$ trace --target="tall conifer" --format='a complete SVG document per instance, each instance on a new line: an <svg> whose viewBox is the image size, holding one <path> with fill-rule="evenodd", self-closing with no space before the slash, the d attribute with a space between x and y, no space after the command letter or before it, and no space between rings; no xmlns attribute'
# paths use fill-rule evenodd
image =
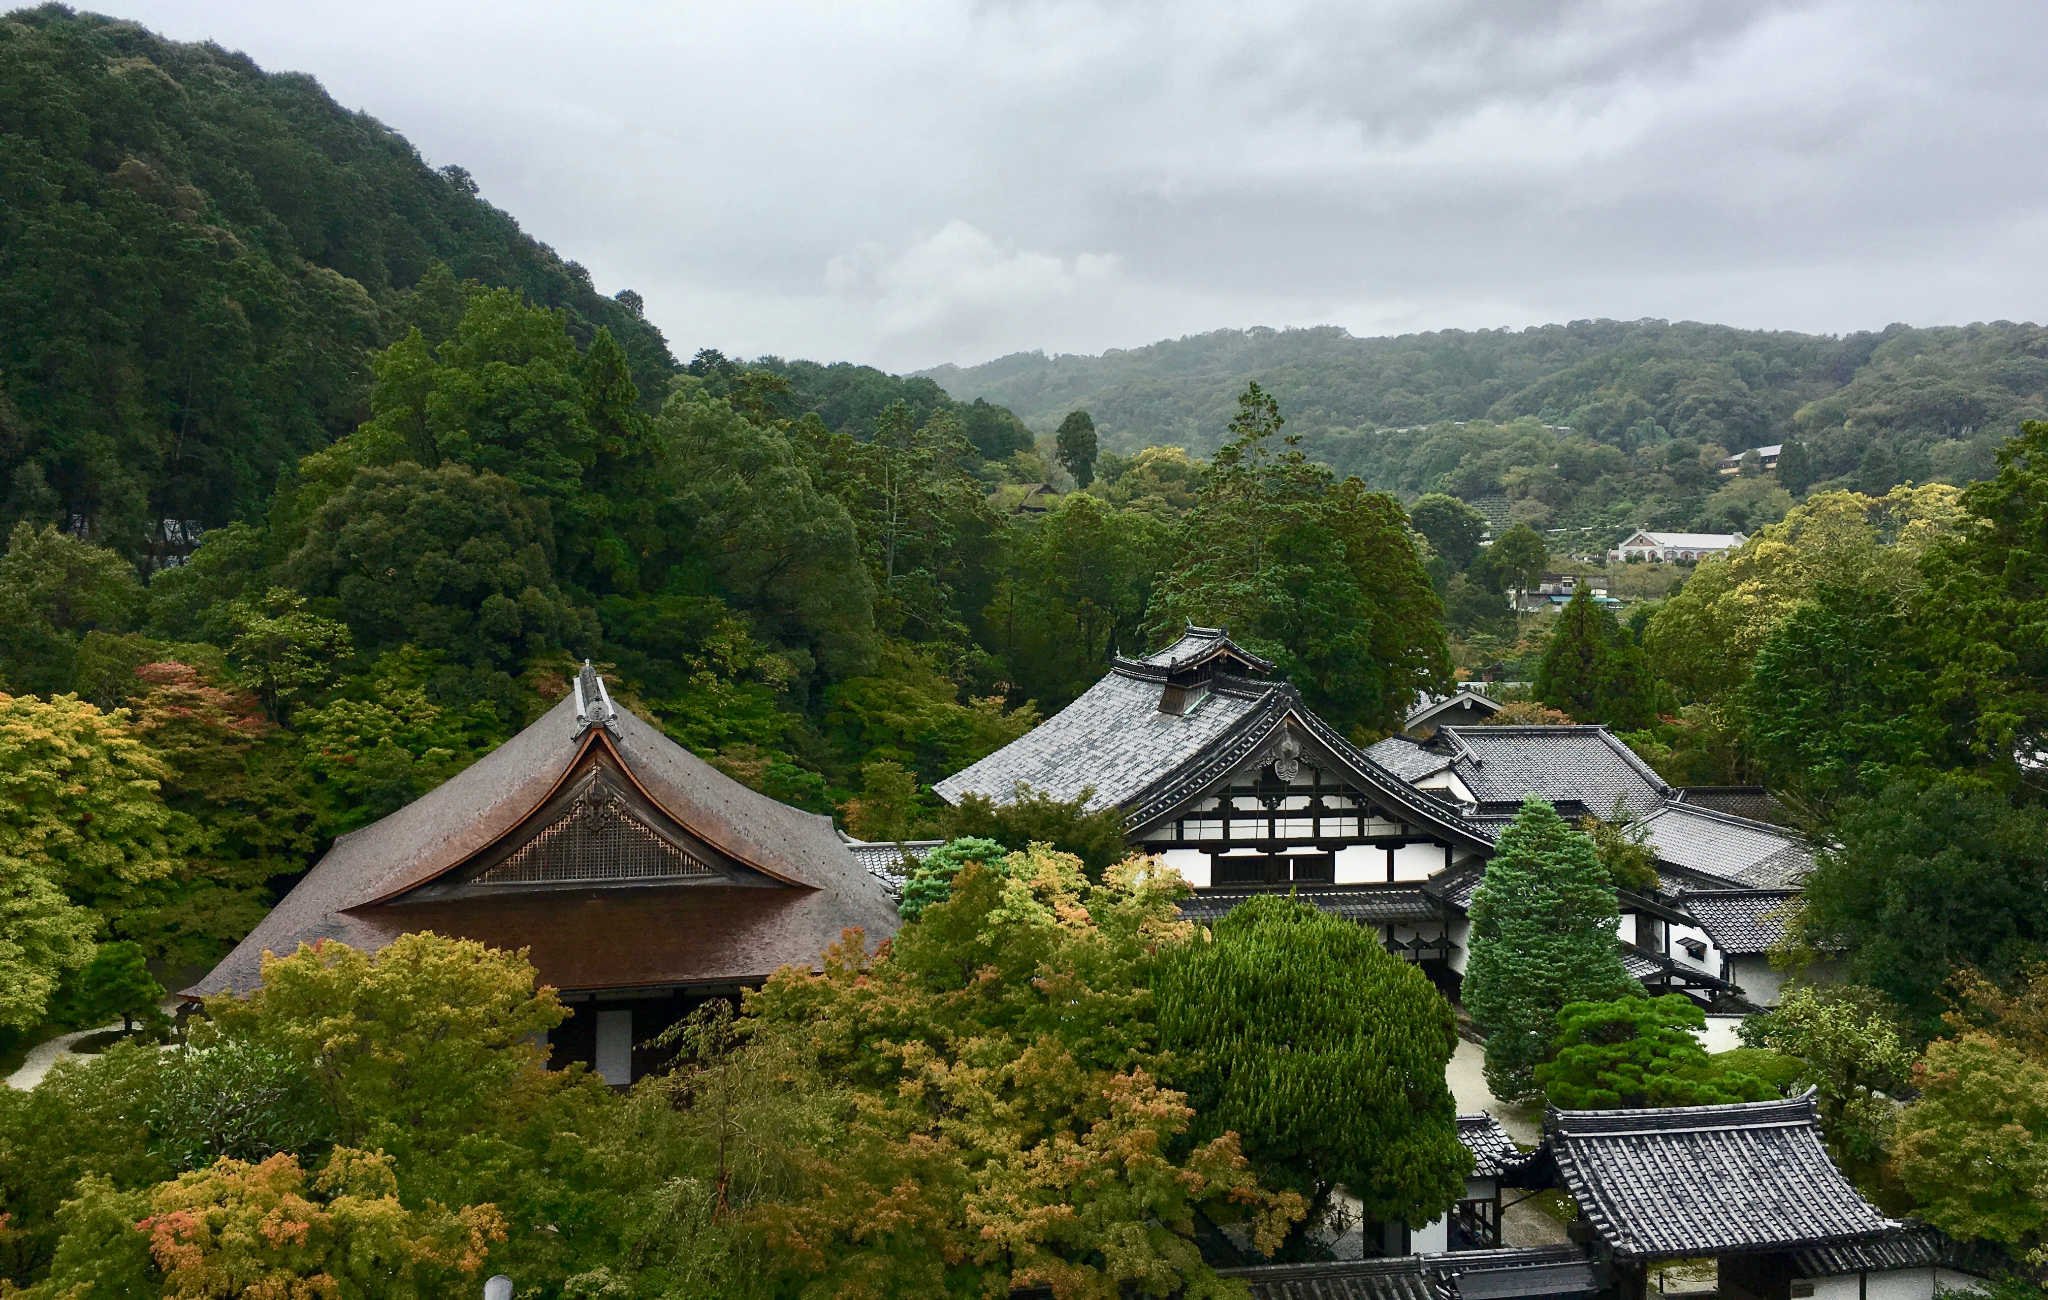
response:
<svg viewBox="0 0 2048 1300"><path fill-rule="evenodd" d="M1487 1036L1485 1071L1490 1088L1505 1100L1522 1100L1535 1094L1534 1068L1549 1058L1560 1010L1570 1002L1608 1000L1636 991L1617 950L1618 901L1590 839L1569 827L1549 803L1531 798L1502 835L1471 906L1470 952L1461 995L1474 1021Z"/></svg>

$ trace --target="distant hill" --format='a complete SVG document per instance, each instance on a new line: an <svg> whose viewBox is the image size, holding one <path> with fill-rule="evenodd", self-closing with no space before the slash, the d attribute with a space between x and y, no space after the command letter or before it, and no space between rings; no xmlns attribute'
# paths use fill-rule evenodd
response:
<svg viewBox="0 0 2048 1300"><path fill-rule="evenodd" d="M1442 488L1470 497L1504 492L1534 502L1552 522L1694 524L1717 484L1685 470L1672 482L1641 481L1697 453L1787 442L1804 444L1794 492L1822 482L1881 489L1902 480L1973 479L1989 469L1992 451L2023 419L2048 417L2048 329L2004 322L1951 328L1891 328L1836 337L1687 323L1600 321L1522 329L1358 338L1339 328L1224 330L1095 356L1016 354L973 367L944 366L924 373L960 400L983 398L1009 407L1035 429L1049 430L1072 409L1088 409L1107 448L1124 451L1170 442L1200 453L1215 448L1246 380L1269 387L1310 454L1377 485L1408 494ZM1590 495L1572 490L1574 475L1636 479ZM1477 425L1459 436L1428 427L1453 420Z"/></svg>
<svg viewBox="0 0 2048 1300"><path fill-rule="evenodd" d="M596 292L586 270L522 233L513 218L486 202L460 167L431 168L405 139L370 116L341 108L307 75L270 73L216 45L169 42L133 24L48 6L0 17L0 517L80 515L124 549L148 521L168 516L216 523L260 511L283 467L352 428L367 414L367 356L391 339L409 290L439 262L458 278L520 289L533 301L562 310L579 340L607 326L624 346L644 396L656 400L676 362L630 292L611 299Z"/></svg>

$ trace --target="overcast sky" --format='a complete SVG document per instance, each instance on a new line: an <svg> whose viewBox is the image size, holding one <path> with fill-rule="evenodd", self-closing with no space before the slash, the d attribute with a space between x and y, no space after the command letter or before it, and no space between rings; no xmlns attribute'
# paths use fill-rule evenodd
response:
<svg viewBox="0 0 2048 1300"><path fill-rule="evenodd" d="M300 70L407 136L434 165L458 162L531 233L589 267L603 291L636 288L675 349L857 360L899 370L1031 349L1090 352L1227 326L1341 324L1360 334L1650 316L1825 331L2042 316L2048 295L2048 7L2039 0L1817 3L1389 0L1385 3L743 3L494 3L79 0L184 39L212 38L274 70Z"/></svg>

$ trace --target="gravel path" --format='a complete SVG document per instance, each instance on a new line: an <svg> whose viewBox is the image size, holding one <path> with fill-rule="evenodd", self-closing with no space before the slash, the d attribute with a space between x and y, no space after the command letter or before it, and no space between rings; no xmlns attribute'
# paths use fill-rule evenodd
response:
<svg viewBox="0 0 2048 1300"><path fill-rule="evenodd" d="M92 1035L122 1028L122 1021L116 1020L105 1025L66 1033L39 1044L30 1050L21 1067L4 1079L6 1086L22 1090L31 1090L39 1084L57 1061L70 1053L71 1046L79 1040ZM167 1015L174 1015L178 1005L175 999L167 998L161 1007Z"/></svg>
<svg viewBox="0 0 2048 1300"><path fill-rule="evenodd" d="M1541 1114L1540 1108L1510 1106L1498 1100L1487 1086L1483 1071L1483 1047L1461 1037L1445 1074L1460 1114L1491 1112L1515 1140L1527 1148L1540 1140ZM1567 1240L1565 1225L1540 1208L1536 1201L1519 1199L1528 1193L1512 1188L1503 1190L1504 1207L1502 1233L1505 1245L1530 1246L1562 1243Z"/></svg>

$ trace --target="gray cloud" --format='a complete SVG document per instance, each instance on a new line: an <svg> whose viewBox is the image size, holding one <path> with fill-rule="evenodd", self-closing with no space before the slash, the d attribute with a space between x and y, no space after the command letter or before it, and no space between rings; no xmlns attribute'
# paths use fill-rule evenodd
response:
<svg viewBox="0 0 2048 1300"><path fill-rule="evenodd" d="M1228 325L1339 323L1358 333L1648 315L1822 331L2038 315L2048 284L2048 97L2032 64L2048 35L2048 12L2028 0L1643 3L1639 0L1143 2L651 4L360 0L345 11L251 0L117 0L109 7L182 39L214 38L272 68L312 72L341 100L400 129L435 163L459 161L536 235L589 266L604 288L635 287L677 348L855 360L901 369L1028 349L1091 351Z"/></svg>

